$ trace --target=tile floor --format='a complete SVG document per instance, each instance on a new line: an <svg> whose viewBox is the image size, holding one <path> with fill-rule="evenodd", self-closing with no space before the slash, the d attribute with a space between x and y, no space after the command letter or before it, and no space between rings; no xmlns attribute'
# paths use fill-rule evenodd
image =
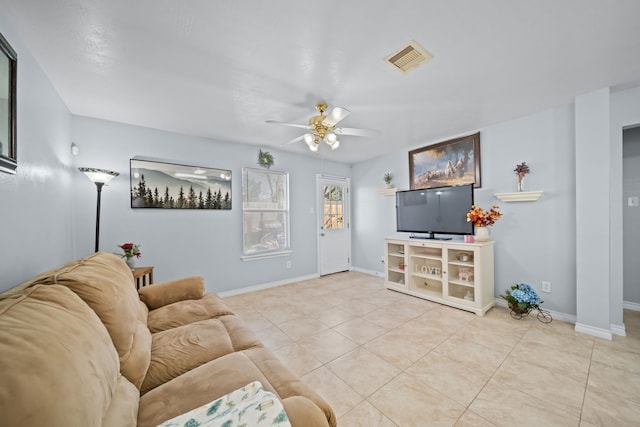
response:
<svg viewBox="0 0 640 427"><path fill-rule="evenodd" d="M266 290L225 298L226 303L250 325L265 344L288 366L323 396L333 406L340 427L404 426L640 426L640 312L625 311L626 336L608 341L573 332L573 325L557 321L544 325L533 318L511 320L505 307L495 307L483 317L384 289L382 279L356 272L347 272Z"/></svg>

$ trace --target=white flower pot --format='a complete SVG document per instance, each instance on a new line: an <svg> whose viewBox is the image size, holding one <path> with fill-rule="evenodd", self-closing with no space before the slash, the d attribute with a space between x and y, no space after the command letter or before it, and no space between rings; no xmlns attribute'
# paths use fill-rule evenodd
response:
<svg viewBox="0 0 640 427"><path fill-rule="evenodd" d="M489 228L487 227L476 227L475 232L474 240L477 242L484 242L489 241Z"/></svg>

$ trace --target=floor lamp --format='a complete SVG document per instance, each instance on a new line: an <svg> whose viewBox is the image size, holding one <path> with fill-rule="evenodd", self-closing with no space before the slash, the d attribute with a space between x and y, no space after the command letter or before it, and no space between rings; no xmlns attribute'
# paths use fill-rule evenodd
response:
<svg viewBox="0 0 640 427"><path fill-rule="evenodd" d="M83 172L97 187L97 199L96 222L95 245L95 252L98 252L99 248L99 237L100 217L101 195L102 187L114 178L120 173L107 170L91 168L79 168L79 171Z"/></svg>

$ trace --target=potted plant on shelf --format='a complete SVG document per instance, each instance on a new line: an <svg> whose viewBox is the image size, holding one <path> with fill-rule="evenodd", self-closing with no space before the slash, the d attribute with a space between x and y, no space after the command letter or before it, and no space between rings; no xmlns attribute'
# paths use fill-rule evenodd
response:
<svg viewBox="0 0 640 427"><path fill-rule="evenodd" d="M474 236L475 241L482 242L489 240L489 232L488 227L494 225L497 220L503 216L498 205L493 205L490 210L486 211L474 204L467 215L467 222L473 222L476 228L475 238Z"/></svg>
<svg viewBox="0 0 640 427"><path fill-rule="evenodd" d="M544 303L543 302L529 284L520 283L512 286L505 293L505 295L500 295L500 297L507 301L511 316L516 319L520 319L528 315L532 310L537 309L539 313L538 312L537 318L544 323L550 323L552 320L551 316L549 312L540 308L540 304Z"/></svg>
<svg viewBox="0 0 640 427"><path fill-rule="evenodd" d="M383 179L385 183L387 188L391 188L392 184L393 175L390 173L386 173L383 177Z"/></svg>
<svg viewBox="0 0 640 427"><path fill-rule="evenodd" d="M130 243L125 243L118 246L123 250L123 254L118 254L123 258L125 258L125 261L129 267L130 267L132 271L135 267L135 261L134 257L136 258L140 258L141 252L138 244Z"/></svg>
<svg viewBox="0 0 640 427"><path fill-rule="evenodd" d="M518 164L514 170L517 176L518 182L518 184L517 188L518 192L522 192L523 190L523 184L524 176L529 173L530 173L530 169L526 162L522 162L521 164Z"/></svg>

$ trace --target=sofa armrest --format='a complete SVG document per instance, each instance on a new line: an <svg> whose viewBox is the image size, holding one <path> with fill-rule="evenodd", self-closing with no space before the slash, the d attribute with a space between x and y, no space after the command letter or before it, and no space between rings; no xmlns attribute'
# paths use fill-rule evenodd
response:
<svg viewBox="0 0 640 427"><path fill-rule="evenodd" d="M141 288L138 292L140 298L147 306L151 310L180 301L198 299L202 298L205 292L204 279L199 276L194 276L173 280L155 284Z"/></svg>
<svg viewBox="0 0 640 427"><path fill-rule="evenodd" d="M302 396L292 396L282 400L285 411L292 427L337 427L337 422L333 413L325 414L317 405L307 398Z"/></svg>

